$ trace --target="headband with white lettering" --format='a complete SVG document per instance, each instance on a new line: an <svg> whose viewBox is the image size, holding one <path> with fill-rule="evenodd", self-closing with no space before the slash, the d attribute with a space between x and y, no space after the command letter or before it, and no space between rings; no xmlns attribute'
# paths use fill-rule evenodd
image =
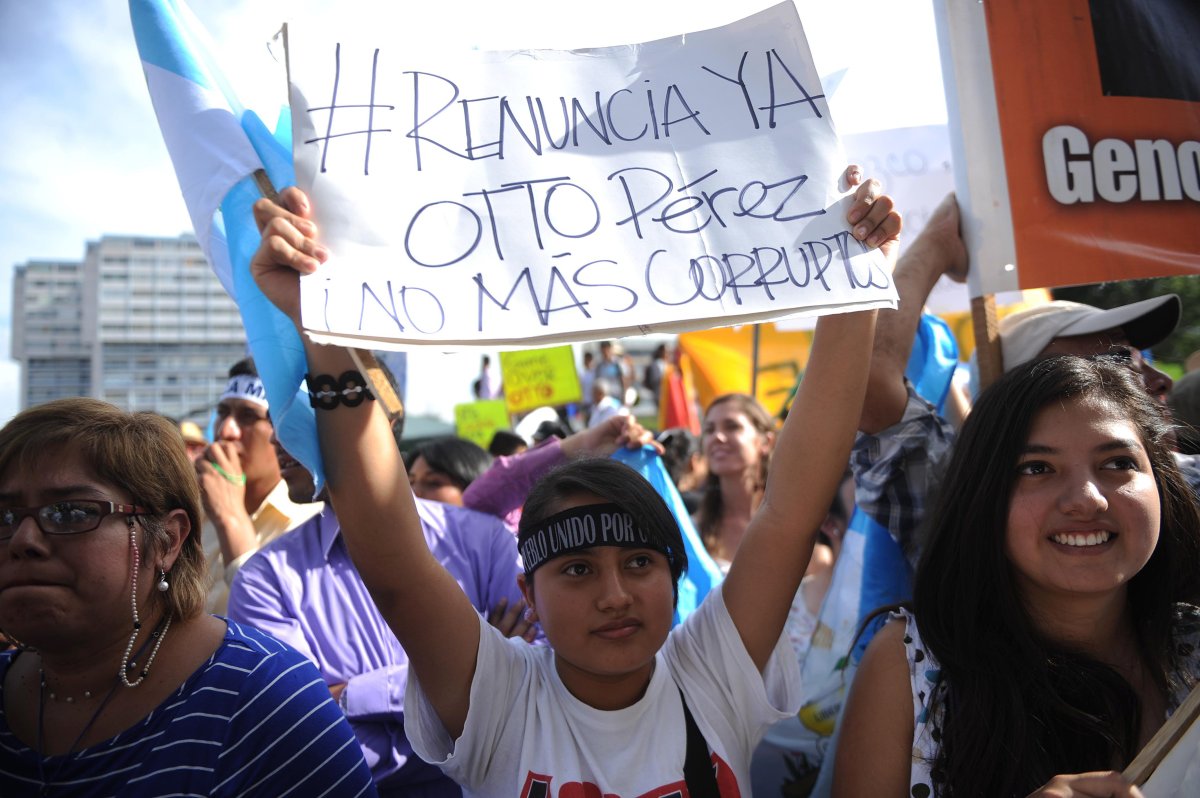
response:
<svg viewBox="0 0 1200 798"><path fill-rule="evenodd" d="M528 529L520 530L517 543L526 574L530 574L551 559L595 546L614 546L630 548L649 548L663 553L669 561L673 559L670 551L657 536L651 534L635 520L632 514L614 503L577 506L553 515Z"/></svg>
<svg viewBox="0 0 1200 798"><path fill-rule="evenodd" d="M233 399L241 399L255 403L264 408L268 408L268 403L264 385L259 377L251 375L238 375L230 378L224 393L220 396L220 400Z"/></svg>

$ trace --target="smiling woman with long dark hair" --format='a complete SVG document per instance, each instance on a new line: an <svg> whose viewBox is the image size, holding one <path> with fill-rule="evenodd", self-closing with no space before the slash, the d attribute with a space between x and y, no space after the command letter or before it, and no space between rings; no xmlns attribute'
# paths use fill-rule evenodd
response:
<svg viewBox="0 0 1200 798"><path fill-rule="evenodd" d="M926 546L915 577L913 609L884 628L866 652L847 706L835 771L836 795L1024 796L1029 795L1138 795L1116 772L1128 764L1200 677L1200 615L1194 605L1200 584L1200 514L1174 463L1164 414L1129 367L1110 361L1058 355L1013 369L983 394L966 421L929 523Z"/></svg>

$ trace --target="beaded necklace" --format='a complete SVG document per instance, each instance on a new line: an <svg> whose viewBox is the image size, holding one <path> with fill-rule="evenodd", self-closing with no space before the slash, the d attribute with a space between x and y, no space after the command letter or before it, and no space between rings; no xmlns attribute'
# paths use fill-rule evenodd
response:
<svg viewBox="0 0 1200 798"><path fill-rule="evenodd" d="M78 745L94 725L104 710L115 696L118 686L123 683L127 686L137 686L145 677L170 624L170 618L166 617L136 651L134 658L140 657L154 641L155 645L144 669L136 682L130 683L125 676L125 671L136 668L136 662L131 661L122 669L121 680L115 679L101 703L75 738L49 777L45 774L44 737L44 715L47 692L44 670L39 666L39 700L36 735L38 779L41 785L39 795L46 796L51 783L75 756ZM73 699L66 699L66 703L71 703ZM85 690L85 696L91 695Z"/></svg>
<svg viewBox="0 0 1200 798"><path fill-rule="evenodd" d="M54 780L74 757L79 744L94 725L116 693L117 685L122 684L128 688L135 688L144 681L167 633L172 619L169 613L162 619L152 633L133 654L133 647L141 628L140 614L137 603L137 579L140 566L140 554L137 547L135 522L131 517L127 520L132 563L130 599L133 621L133 628L118 669L117 677L105 697L66 751L48 779L45 772L44 741L44 716L47 691L44 670L39 666L39 699L36 736L38 777L41 784L40 795L45 797L49 789L49 782ZM129 671L137 671L137 661L153 641L154 645L136 680L130 682ZM84 691L84 698L90 697L90 691ZM73 698L66 698L66 703L73 703Z"/></svg>

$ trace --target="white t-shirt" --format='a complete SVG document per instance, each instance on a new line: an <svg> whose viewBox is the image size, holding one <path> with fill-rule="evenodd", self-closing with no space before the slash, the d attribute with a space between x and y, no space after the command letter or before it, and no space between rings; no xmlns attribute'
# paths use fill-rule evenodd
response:
<svg viewBox="0 0 1200 798"><path fill-rule="evenodd" d="M481 619L481 639L464 732L456 742L451 740L411 674L407 686L405 730L418 756L440 767L472 796L540 798L598 795L632 798L649 795L666 796L683 792L686 730L679 688L712 753L722 797L751 796L749 766L754 748L769 725L799 710L800 672L788 639L782 635L761 677L747 653L717 588L670 636L656 656L656 665L645 695L631 707L613 711L597 710L574 698L558 678L552 649L507 639Z"/></svg>

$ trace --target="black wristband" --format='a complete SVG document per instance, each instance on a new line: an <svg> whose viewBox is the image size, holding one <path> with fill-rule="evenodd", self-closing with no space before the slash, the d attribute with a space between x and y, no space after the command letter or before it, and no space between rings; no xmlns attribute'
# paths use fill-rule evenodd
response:
<svg viewBox="0 0 1200 798"><path fill-rule="evenodd" d="M375 398L368 388L367 382L361 373L355 370L345 371L338 379L326 374L318 375L306 374L310 404L314 409L332 410L339 406L356 407L364 402Z"/></svg>

